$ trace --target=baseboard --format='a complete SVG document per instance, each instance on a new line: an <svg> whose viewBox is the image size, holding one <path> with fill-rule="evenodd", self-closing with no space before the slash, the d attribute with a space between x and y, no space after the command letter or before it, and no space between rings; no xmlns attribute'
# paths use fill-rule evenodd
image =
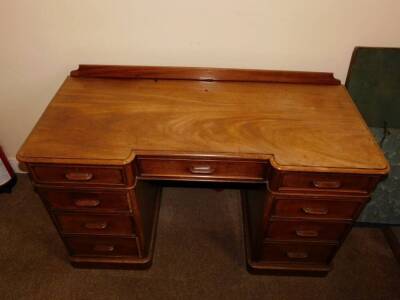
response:
<svg viewBox="0 0 400 300"><path fill-rule="evenodd" d="M400 226L400 223L394 224L396 223L380 223L362 222L357 222L357 220L354 224L354 227L363 227L380 228L385 228L390 226L395 227L396 227Z"/></svg>
<svg viewBox="0 0 400 300"><path fill-rule="evenodd" d="M15 173L27 173L27 172L21 169L18 161L15 157L9 157L7 158L9 162Z"/></svg>

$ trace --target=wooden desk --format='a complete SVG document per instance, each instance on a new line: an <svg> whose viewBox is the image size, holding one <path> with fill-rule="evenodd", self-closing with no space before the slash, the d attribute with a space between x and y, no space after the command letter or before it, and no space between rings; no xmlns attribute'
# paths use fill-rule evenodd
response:
<svg viewBox="0 0 400 300"><path fill-rule="evenodd" d="M252 270L261 271L327 273L332 259L376 185L389 172L388 164L344 87L329 73L318 73L196 68L93 66L82 65L67 78L18 153L18 159L27 166L36 190L40 195L69 252L71 264L81 267L148 267L152 261L160 195L160 183L164 180L203 182L225 182L240 187L244 184L242 192L248 267Z"/></svg>

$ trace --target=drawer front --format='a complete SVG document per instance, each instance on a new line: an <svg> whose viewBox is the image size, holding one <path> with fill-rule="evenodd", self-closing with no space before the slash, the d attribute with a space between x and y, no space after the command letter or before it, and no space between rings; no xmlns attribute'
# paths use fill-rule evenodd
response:
<svg viewBox="0 0 400 300"><path fill-rule="evenodd" d="M275 176L272 180L271 185L271 189L278 190L283 192L307 190L315 192L320 192L361 193L366 194L372 190L377 182L377 178L366 175L336 174L332 174L310 173L311 174L303 173L285 173Z"/></svg>
<svg viewBox="0 0 400 300"><path fill-rule="evenodd" d="M262 259L266 261L280 263L298 263L321 264L325 265L329 263L333 257L336 249L336 245L324 244L312 244L298 243L294 242L290 243L266 243L263 248Z"/></svg>
<svg viewBox="0 0 400 300"><path fill-rule="evenodd" d="M130 211L129 198L129 192L123 191L109 192L111 191L98 191L76 190L55 189L37 188L37 191L44 201L48 204L51 209L60 210L89 211L87 212L102 212L125 211Z"/></svg>
<svg viewBox="0 0 400 300"><path fill-rule="evenodd" d="M94 185L105 185L122 186L130 184L132 180L122 167L72 166L59 166L37 165L31 165L30 168L35 182L46 184L68 184L89 186Z"/></svg>
<svg viewBox="0 0 400 300"><path fill-rule="evenodd" d="M265 181L267 168L264 162L246 161L210 160L197 159L181 159L159 158L142 158L144 157L138 159L138 166L139 176L144 177L166 178L183 179L187 178L205 180L203 179L232 181Z"/></svg>
<svg viewBox="0 0 400 300"><path fill-rule="evenodd" d="M121 215L100 215L78 214L55 214L55 216L61 232L65 234L87 234L110 235L119 235L130 236L134 235L133 225L133 221L129 216Z"/></svg>
<svg viewBox="0 0 400 300"><path fill-rule="evenodd" d="M347 233L350 228L350 224L346 223L323 222L309 221L271 221L266 233L266 238L269 239L285 240L314 241L320 240L329 241L338 241Z"/></svg>
<svg viewBox="0 0 400 300"><path fill-rule="evenodd" d="M72 256L138 256L139 252L138 251L137 242L136 238L131 238L99 237L94 238L92 237L68 237L64 239L67 246Z"/></svg>
<svg viewBox="0 0 400 300"><path fill-rule="evenodd" d="M320 219L343 219L350 220L357 216L363 204L362 202L352 201L345 201L317 200L295 199L277 199L272 212L272 216L285 217L317 218Z"/></svg>

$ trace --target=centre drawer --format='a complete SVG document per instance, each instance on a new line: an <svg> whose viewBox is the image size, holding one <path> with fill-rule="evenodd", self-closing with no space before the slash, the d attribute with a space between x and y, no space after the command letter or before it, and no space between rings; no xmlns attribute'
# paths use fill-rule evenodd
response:
<svg viewBox="0 0 400 300"><path fill-rule="evenodd" d="M328 222L322 222L301 220L289 221L270 221L265 237L268 239L287 240L313 241L313 240L336 241L340 240L347 232L350 228L350 223Z"/></svg>
<svg viewBox="0 0 400 300"><path fill-rule="evenodd" d="M145 157L138 157L137 162L139 176L146 178L173 179L190 179L207 180L234 181L264 181L266 178L267 167L265 163L261 161L231 160L197 159L175 158Z"/></svg>
<svg viewBox="0 0 400 300"><path fill-rule="evenodd" d="M64 214L56 213L55 217L60 230L64 234L86 234L109 235L132 236L135 234L132 217L125 215L113 215L91 214Z"/></svg>
<svg viewBox="0 0 400 300"><path fill-rule="evenodd" d="M138 256L139 254L137 242L137 238L127 238L105 237L68 237L64 239L69 250L71 255L92 256Z"/></svg>

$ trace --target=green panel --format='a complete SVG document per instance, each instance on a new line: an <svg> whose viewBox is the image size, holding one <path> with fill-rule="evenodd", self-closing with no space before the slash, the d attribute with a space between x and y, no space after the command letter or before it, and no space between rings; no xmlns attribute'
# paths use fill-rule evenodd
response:
<svg viewBox="0 0 400 300"><path fill-rule="evenodd" d="M360 47L355 49L350 67L346 85L348 90L385 154L391 166L391 171L387 178L379 184L376 190L371 196L371 200L367 205L360 216L358 222L389 224L400 225L400 48L380 48Z"/></svg>
<svg viewBox="0 0 400 300"><path fill-rule="evenodd" d="M400 225L400 129L390 128L386 129L386 135L383 128L370 128L375 137L378 142L382 142L381 146L391 166L391 170L387 178L381 182L371 196L371 200L367 205L360 216L358 222L374 223Z"/></svg>
<svg viewBox="0 0 400 300"><path fill-rule="evenodd" d="M400 128L400 49L396 48L376 48L360 47L355 49L352 60L346 84L347 89L364 117L368 125L372 127L383 127L386 121L387 127L396 128Z"/></svg>

